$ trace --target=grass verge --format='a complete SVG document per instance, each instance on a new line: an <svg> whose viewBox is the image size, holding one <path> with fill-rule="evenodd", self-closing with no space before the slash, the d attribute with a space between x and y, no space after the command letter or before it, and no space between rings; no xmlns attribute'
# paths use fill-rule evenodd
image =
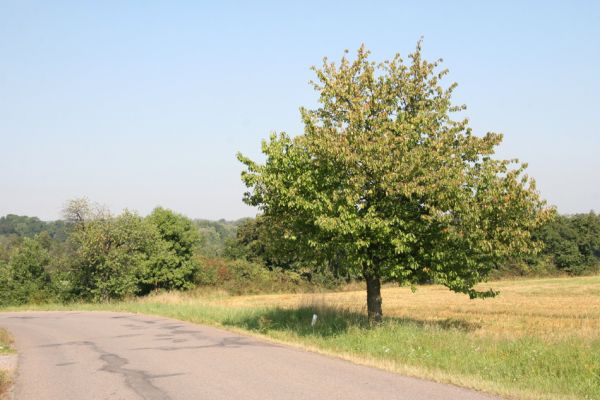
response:
<svg viewBox="0 0 600 400"><path fill-rule="evenodd" d="M0 356L14 353L12 346L13 340L9 333L5 329L0 328ZM12 382L11 377L10 371L2 369L0 364L0 399L4 399Z"/></svg>
<svg viewBox="0 0 600 400"><path fill-rule="evenodd" d="M0 328L0 355L6 354L10 354L14 353L14 351L12 347L13 341L12 336L4 329Z"/></svg>
<svg viewBox="0 0 600 400"><path fill-rule="evenodd" d="M370 327L361 308L364 298L364 292L350 292L309 295L228 296L223 294L213 296L170 293L127 302L109 304L79 304L35 307L35 309L61 309L126 311L165 316L187 321L214 325L245 332L404 374L455 384L518 399L600 399L600 333L597 328L600 321L600 277L533 280L493 283L502 293L499 298L485 301L471 301L435 286L419 288L415 295L405 288L388 288L382 293L388 316L381 326ZM318 314L318 322L314 328L309 325L313 314Z"/></svg>

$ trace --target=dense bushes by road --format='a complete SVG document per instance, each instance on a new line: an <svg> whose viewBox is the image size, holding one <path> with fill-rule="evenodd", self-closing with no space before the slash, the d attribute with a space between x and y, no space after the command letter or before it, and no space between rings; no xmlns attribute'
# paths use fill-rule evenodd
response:
<svg viewBox="0 0 600 400"><path fill-rule="evenodd" d="M66 212L69 229L68 238L63 242L53 239L43 231L32 237L10 237L4 239L0 254L0 304L18 304L42 302L52 300L71 300L104 301L146 294L153 290L189 289L193 286L198 267L194 251L200 235L190 219L166 209L158 208L145 218L128 211L114 216L104 210L95 208L86 202L77 201L70 204Z"/></svg>

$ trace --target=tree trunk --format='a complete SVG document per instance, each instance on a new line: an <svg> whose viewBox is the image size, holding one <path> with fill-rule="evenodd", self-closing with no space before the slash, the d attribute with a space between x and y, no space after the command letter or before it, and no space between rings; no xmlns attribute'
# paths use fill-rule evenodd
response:
<svg viewBox="0 0 600 400"><path fill-rule="evenodd" d="M366 281L367 289L367 300L368 318L371 323L380 323L382 320L382 309L381 286L380 278L378 275L367 273L364 276Z"/></svg>

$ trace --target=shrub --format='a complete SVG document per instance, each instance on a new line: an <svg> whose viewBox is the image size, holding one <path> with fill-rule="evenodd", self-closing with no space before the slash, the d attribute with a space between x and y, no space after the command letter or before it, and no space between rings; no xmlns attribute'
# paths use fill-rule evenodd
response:
<svg viewBox="0 0 600 400"><path fill-rule="evenodd" d="M312 290L315 286L306 281L299 273L277 268L269 269L262 264L245 260L235 260L219 258L202 258L198 261L200 266L194 281L201 286L211 286L224 289L233 294L249 294L283 292L296 292Z"/></svg>

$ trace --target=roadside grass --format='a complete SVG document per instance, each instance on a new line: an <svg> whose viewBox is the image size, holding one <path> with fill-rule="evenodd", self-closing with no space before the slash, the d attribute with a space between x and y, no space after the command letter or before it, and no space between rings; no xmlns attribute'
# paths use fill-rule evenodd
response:
<svg viewBox="0 0 600 400"><path fill-rule="evenodd" d="M0 356L14 353L12 346L12 338L8 332L0 327ZM11 379L9 371L2 369L0 364L0 399L3 399L11 384Z"/></svg>
<svg viewBox="0 0 600 400"><path fill-rule="evenodd" d="M0 399L4 399L9 388L12 383L9 373L9 372L2 369L0 369Z"/></svg>
<svg viewBox="0 0 600 400"><path fill-rule="evenodd" d="M600 399L600 276L591 277L504 281L493 282L488 285L501 292L495 299L472 300L437 286L422 286L413 294L409 288L387 287L383 290L385 321L379 326L369 326L364 308L365 296L363 291L311 294L286 294L247 296L230 296L223 292L163 293L136 300L111 304L84 304L31 306L18 309L61 309L126 311L166 316L192 322L209 324L249 333L362 363L405 374L463 386L518 399ZM310 321L315 312L318 316L317 324L311 328Z"/></svg>
<svg viewBox="0 0 600 400"><path fill-rule="evenodd" d="M4 329L0 328L0 355L6 354L10 354L14 353L14 351L12 347L13 341L13 339L11 335Z"/></svg>

